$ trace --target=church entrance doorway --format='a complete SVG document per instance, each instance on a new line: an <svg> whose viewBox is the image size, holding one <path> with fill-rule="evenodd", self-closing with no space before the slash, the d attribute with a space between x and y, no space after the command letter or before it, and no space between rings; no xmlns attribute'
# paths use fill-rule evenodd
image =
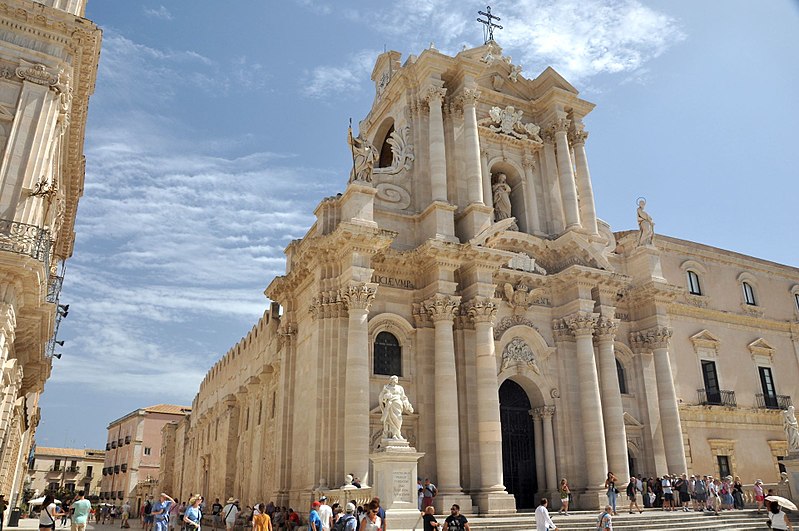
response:
<svg viewBox="0 0 799 531"><path fill-rule="evenodd" d="M499 391L502 443L504 484L508 492L514 495L517 508L522 509L535 507L534 496L537 490L533 420L530 415L531 405L527 394L520 385L510 380L506 380L500 387Z"/></svg>

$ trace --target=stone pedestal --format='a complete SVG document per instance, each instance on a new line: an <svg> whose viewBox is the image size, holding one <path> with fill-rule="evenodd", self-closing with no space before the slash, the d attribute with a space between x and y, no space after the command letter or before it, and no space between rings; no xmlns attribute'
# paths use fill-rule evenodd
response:
<svg viewBox="0 0 799 531"><path fill-rule="evenodd" d="M457 237L462 241L468 241L473 238L484 230L491 226L493 218L493 208L478 203L474 203L467 206L457 218L455 222L455 232Z"/></svg>
<svg viewBox="0 0 799 531"><path fill-rule="evenodd" d="M340 201L341 207L341 220L350 222L356 224L373 227L377 227L373 217L374 205L374 199L377 192L370 184L357 182L349 183Z"/></svg>
<svg viewBox="0 0 799 531"><path fill-rule="evenodd" d="M380 503L386 512L387 523L392 531L402 531L421 528L421 514L418 509L417 478L417 461L425 454L416 451L415 447L410 447L406 440L388 439L383 438L381 442L381 450L370 455L373 464L374 476L373 486L375 493L380 499Z"/></svg>
<svg viewBox="0 0 799 531"><path fill-rule="evenodd" d="M799 453L795 452L791 452L788 457L784 458L781 462L785 467L788 475L788 481L787 490L784 485L782 488L788 491L788 495L781 493L778 494L790 499L796 503L799 499Z"/></svg>
<svg viewBox="0 0 799 531"><path fill-rule="evenodd" d="M635 280L646 281L654 279L654 280L665 281L663 274L659 250L653 246L643 246L635 249L632 253L628 261L628 272Z"/></svg>
<svg viewBox="0 0 799 531"><path fill-rule="evenodd" d="M436 239L453 242L459 242L455 236L454 213L457 207L444 202L436 201L426 208L420 215L420 230L425 239Z"/></svg>
<svg viewBox="0 0 799 531"><path fill-rule="evenodd" d="M607 489L601 488L603 489L587 489L582 492L576 494L576 504L575 509L584 510L601 510L608 504ZM617 500L617 510L623 507L620 496ZM559 500L553 496L550 500L554 499L557 501ZM554 507L551 502L549 506Z"/></svg>

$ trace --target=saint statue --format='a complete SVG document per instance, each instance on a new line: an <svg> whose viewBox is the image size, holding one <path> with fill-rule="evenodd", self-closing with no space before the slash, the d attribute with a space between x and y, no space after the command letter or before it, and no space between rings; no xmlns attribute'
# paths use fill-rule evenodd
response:
<svg viewBox="0 0 799 531"><path fill-rule="evenodd" d="M499 173L496 178L492 188L495 217L495 221L499 221L511 217L511 207L510 196L511 188L506 182L507 176L503 173Z"/></svg>
<svg viewBox="0 0 799 531"><path fill-rule="evenodd" d="M348 134L348 143L351 147L353 159L353 166L350 177L349 182L357 181L366 182L372 182L372 176L373 170L378 154L374 146L359 133L358 137L353 137L351 127L349 127Z"/></svg>
<svg viewBox="0 0 799 531"><path fill-rule="evenodd" d="M652 245L654 236L654 222L650 215L644 210L646 203L644 198L638 200L637 218L639 227L639 235L638 246Z"/></svg>
<svg viewBox="0 0 799 531"><path fill-rule="evenodd" d="M407 397L402 386L398 385L398 376L391 376L388 384L384 386L379 396L379 400L382 413L381 420L383 424L383 438L404 440L401 434L402 418L402 414L411 414L414 410Z"/></svg>
<svg viewBox="0 0 799 531"><path fill-rule="evenodd" d="M783 413L783 424L786 435L787 436L788 448L789 453L799 452L799 424L795 415L795 409L793 405L790 405Z"/></svg>

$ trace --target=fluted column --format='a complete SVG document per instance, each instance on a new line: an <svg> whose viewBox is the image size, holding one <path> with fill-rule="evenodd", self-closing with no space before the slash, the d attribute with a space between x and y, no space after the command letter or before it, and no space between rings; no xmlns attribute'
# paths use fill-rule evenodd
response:
<svg viewBox="0 0 799 531"><path fill-rule="evenodd" d="M427 102L429 106L429 154L432 201L448 201L447 187L446 164L445 142L442 107L442 103L446 92L446 88L429 87L425 96Z"/></svg>
<svg viewBox="0 0 799 531"><path fill-rule="evenodd" d="M573 132L571 136L575 162L576 172L576 182L579 195L579 208L582 226L592 234L597 234L598 232L595 203L585 149L585 142L589 133L581 129Z"/></svg>
<svg viewBox="0 0 799 531"><path fill-rule="evenodd" d="M497 378L497 365L493 333L493 327L497 311L496 305L489 300L480 298L470 302L467 309L469 317L474 321L476 348L477 403L478 435L480 463L480 490L501 492L506 490L503 484L502 453L502 439Z"/></svg>
<svg viewBox="0 0 799 531"><path fill-rule="evenodd" d="M460 475L460 454L458 392L454 347L453 326L455 312L461 297L448 296L439 294L423 303L434 324L434 342L435 346L434 361L434 377L436 384L434 390L435 435L438 488L441 494L462 494Z"/></svg>
<svg viewBox="0 0 799 531"><path fill-rule="evenodd" d="M543 439L545 455L545 473L547 488L554 489L558 487L558 483L556 471L556 460L553 421L553 417L555 410L555 406L546 406L542 408L543 434Z"/></svg>
<svg viewBox="0 0 799 531"><path fill-rule="evenodd" d="M369 379L368 354L369 350L368 337L368 313L376 292L376 284L368 283L351 284L341 289L340 296L348 308L348 335L346 360L347 364L346 379L344 391L345 396L344 423L347 428L344 450L344 461L346 473L352 473L365 481L368 476L370 431L369 424Z"/></svg>
<svg viewBox="0 0 799 531"><path fill-rule="evenodd" d="M488 158L489 155L487 149L481 149L481 167L482 175L483 197L483 203L493 209L492 185L491 180L490 170L488 166L489 159Z"/></svg>
<svg viewBox="0 0 799 531"><path fill-rule="evenodd" d="M600 381L601 385L602 409L607 447L607 455L609 470L613 472L620 480L625 481L629 478L629 465L627 451L627 438L615 355L614 342L618 327L618 321L604 316L599 319L596 329L596 337L598 349Z"/></svg>
<svg viewBox="0 0 799 531"><path fill-rule="evenodd" d="M465 88L461 97L463 108L464 130L464 159L468 198L469 203L484 204L484 196L481 158L476 109L476 102L481 92L473 88Z"/></svg>
<svg viewBox="0 0 799 531"><path fill-rule="evenodd" d="M646 331L646 342L651 346L654 358L660 417L667 465L670 472L677 473L687 470L685 454L679 410L670 362L668 347L672 331L669 327L660 326Z"/></svg>
<svg viewBox="0 0 799 531"><path fill-rule="evenodd" d="M564 118L556 121L553 127L557 152L557 161L559 176L560 189L567 230L580 226L580 222L575 177L571 159L567 134L570 120Z"/></svg>
<svg viewBox="0 0 799 531"><path fill-rule="evenodd" d="M607 470L607 463L605 437L599 386L593 347L592 334L598 315L586 312L579 312L563 320L575 336L576 344L577 371L580 388L580 404L582 423L582 435L585 446L588 487L593 488L601 487L604 483Z"/></svg>
<svg viewBox="0 0 799 531"><path fill-rule="evenodd" d="M537 484L539 492L546 492L549 487L546 482L545 467L545 454L543 428L543 422L541 408L536 408L530 411L534 424L534 433L536 476Z"/></svg>
<svg viewBox="0 0 799 531"><path fill-rule="evenodd" d="M531 154L526 154L523 158L523 165L525 173L526 191L526 197L528 204L527 212L528 214L528 232L535 234L540 233L540 223L538 205L538 199L536 195L536 190L534 176L533 172L535 168L535 157Z"/></svg>
<svg viewBox="0 0 799 531"><path fill-rule="evenodd" d="M557 165L554 144L555 140L554 133L550 130L542 131L542 137L544 141L544 147L543 152L546 171L544 182L547 187L548 202L550 209L550 214L552 226L550 231L557 233L563 231L565 226L565 220L557 171Z"/></svg>

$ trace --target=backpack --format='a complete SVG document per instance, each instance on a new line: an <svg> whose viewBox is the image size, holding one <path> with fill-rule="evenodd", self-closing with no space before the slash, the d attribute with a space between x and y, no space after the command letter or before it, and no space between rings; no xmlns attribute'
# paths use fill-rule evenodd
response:
<svg viewBox="0 0 799 531"><path fill-rule="evenodd" d="M144 513L147 515L151 514L152 510L152 506L150 502L148 502L150 501L146 502L144 509Z"/></svg>
<svg viewBox="0 0 799 531"><path fill-rule="evenodd" d="M333 531L347 531L347 523L351 521L354 522L356 518L350 514L344 514L338 519L334 525Z"/></svg>
<svg viewBox="0 0 799 531"><path fill-rule="evenodd" d="M604 512L599 516L599 518L597 524L596 529L602 531L600 530L605 529L603 526L603 520L608 513Z"/></svg>

